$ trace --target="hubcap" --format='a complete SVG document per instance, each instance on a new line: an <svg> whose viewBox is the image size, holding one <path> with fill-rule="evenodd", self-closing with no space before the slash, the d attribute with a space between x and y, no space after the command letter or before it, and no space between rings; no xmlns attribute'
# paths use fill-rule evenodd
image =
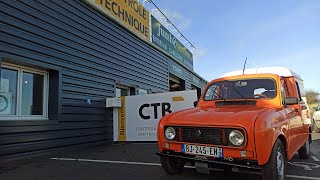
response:
<svg viewBox="0 0 320 180"><path fill-rule="evenodd" d="M282 180L284 176L284 162L283 155L282 155L280 147L279 147L277 151L277 163L278 179L281 180Z"/></svg>

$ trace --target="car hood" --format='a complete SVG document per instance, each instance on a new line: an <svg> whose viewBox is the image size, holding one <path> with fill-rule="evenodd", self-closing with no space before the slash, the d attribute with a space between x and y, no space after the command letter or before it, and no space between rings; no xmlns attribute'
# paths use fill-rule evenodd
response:
<svg viewBox="0 0 320 180"><path fill-rule="evenodd" d="M253 127L256 119L260 114L268 110L268 108L264 107L259 107L255 105L243 105L241 106L223 106L212 108L199 108L201 107L181 111L174 113L166 120L165 125L190 126L231 126L233 127L238 126L246 128Z"/></svg>

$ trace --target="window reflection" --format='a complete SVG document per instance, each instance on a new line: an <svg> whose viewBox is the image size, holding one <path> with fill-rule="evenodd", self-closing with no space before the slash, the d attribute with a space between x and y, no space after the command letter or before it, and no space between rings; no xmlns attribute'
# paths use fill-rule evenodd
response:
<svg viewBox="0 0 320 180"><path fill-rule="evenodd" d="M23 74L22 83L22 115L42 115L43 113L43 94L44 76L42 75L24 72Z"/></svg>
<svg viewBox="0 0 320 180"><path fill-rule="evenodd" d="M0 115L16 115L17 91L17 82L18 74L17 70L13 70L4 68L1 68L1 80L0 104Z"/></svg>

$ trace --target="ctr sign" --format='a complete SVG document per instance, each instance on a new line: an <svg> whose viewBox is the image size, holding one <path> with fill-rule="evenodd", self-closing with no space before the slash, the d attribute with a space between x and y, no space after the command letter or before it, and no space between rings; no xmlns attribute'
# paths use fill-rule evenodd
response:
<svg viewBox="0 0 320 180"><path fill-rule="evenodd" d="M150 115L146 115L143 113L143 109L148 108L153 108L153 119L157 120L158 118L158 107L161 107L161 112L162 116L161 117L165 116L167 112L167 114L168 114L172 112L171 109L171 104L167 102L162 102L164 103L158 103L146 104L142 104L144 105L140 106L139 111L140 118L147 120L152 118L151 117Z"/></svg>
<svg viewBox="0 0 320 180"><path fill-rule="evenodd" d="M197 95L196 91L192 90L193 91L184 91L164 93L152 94L145 95L139 96L130 96L122 97L122 103L120 108L114 108L114 141L157 141L157 128L159 120L164 116L172 112L184 109L193 108L194 106L194 102L197 101Z"/></svg>

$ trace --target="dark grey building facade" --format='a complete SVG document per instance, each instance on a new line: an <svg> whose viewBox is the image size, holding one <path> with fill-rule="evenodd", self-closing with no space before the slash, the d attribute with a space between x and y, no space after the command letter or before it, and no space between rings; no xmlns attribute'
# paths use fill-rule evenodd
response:
<svg viewBox="0 0 320 180"><path fill-rule="evenodd" d="M112 141L113 121L112 109L105 107L106 98L116 96L118 89L121 96L123 89L127 89L130 95L134 95L140 92L154 93L170 91L170 74L169 61L175 61L167 55L144 41L123 27L80 0L76 1L62 0L55 1L29 0L1 0L0 5L0 51L1 73L0 116L0 161L4 161L34 154L44 153L50 151L94 145ZM181 66L185 72L184 89L191 89L193 84L201 89L206 82L192 71L188 70ZM191 80L197 78L202 82L197 85Z"/></svg>

